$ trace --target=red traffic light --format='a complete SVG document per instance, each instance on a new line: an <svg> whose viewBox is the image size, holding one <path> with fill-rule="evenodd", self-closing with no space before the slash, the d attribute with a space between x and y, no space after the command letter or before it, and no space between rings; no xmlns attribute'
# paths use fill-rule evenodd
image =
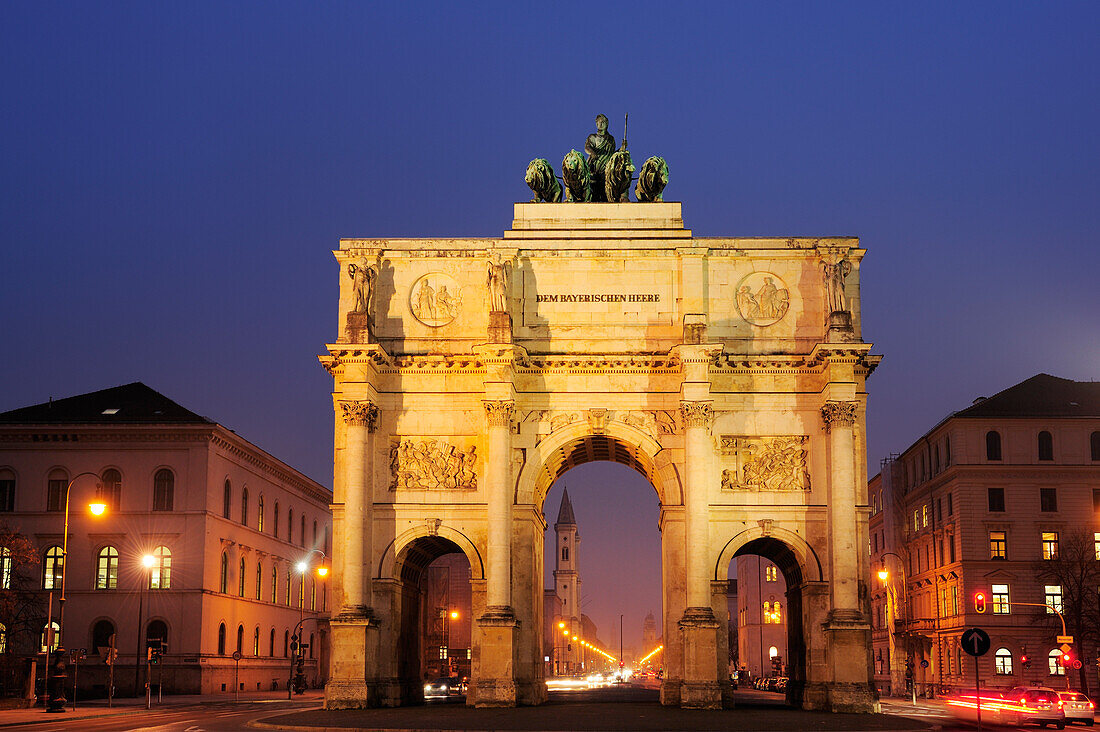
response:
<svg viewBox="0 0 1100 732"><path fill-rule="evenodd" d="M980 613L986 613L986 597L984 592L979 592L974 595L975 612Z"/></svg>
<svg viewBox="0 0 1100 732"><path fill-rule="evenodd" d="M1068 653L1063 653L1060 660L1062 667L1068 667L1072 666L1073 662L1072 654Z"/></svg>

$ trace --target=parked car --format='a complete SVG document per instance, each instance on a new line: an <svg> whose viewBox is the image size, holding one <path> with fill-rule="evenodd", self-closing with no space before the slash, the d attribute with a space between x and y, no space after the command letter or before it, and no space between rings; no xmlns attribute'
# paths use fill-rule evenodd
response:
<svg viewBox="0 0 1100 732"><path fill-rule="evenodd" d="M1095 705L1088 696L1079 692L1063 691L1058 693L1067 723L1081 722L1088 726L1093 726L1095 717Z"/></svg>

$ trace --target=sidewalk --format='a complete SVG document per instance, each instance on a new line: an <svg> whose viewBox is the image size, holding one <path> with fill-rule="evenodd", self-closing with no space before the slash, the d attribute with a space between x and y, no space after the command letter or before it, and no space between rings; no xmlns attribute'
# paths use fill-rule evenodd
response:
<svg viewBox="0 0 1100 732"><path fill-rule="evenodd" d="M113 700L113 707L108 707L106 698L85 701L77 700L77 709L73 711L71 698L63 713L48 714L42 707L0 710L0 729L34 723L41 723L54 719L63 722L110 717L130 716L145 712L145 697L119 697ZM224 704L235 704L235 699L232 693L209 695L171 695L163 697L163 701L158 704L154 695L152 702L152 710L181 706ZM239 704L265 704L277 702L287 702L287 691L276 691L243 693L239 694ZM323 702L323 690L309 690L304 695L295 695L292 701L304 704L319 705Z"/></svg>

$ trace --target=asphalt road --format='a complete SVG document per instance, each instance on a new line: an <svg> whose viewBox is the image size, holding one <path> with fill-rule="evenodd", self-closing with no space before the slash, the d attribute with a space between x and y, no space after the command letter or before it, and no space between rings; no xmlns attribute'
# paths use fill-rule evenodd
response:
<svg viewBox="0 0 1100 732"><path fill-rule="evenodd" d="M120 709L121 715L81 719L70 719L57 715L51 715L41 722L21 725L17 728L20 732L89 731L162 730L166 732L213 732L245 729L248 721L304 709L302 702L281 701L239 703L224 702L155 707L151 710L137 709Z"/></svg>

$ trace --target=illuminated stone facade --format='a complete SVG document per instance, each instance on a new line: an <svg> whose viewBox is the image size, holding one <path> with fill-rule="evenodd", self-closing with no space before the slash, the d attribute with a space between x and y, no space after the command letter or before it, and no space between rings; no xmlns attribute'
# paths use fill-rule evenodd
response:
<svg viewBox="0 0 1100 732"><path fill-rule="evenodd" d="M486 706L544 702L543 501L555 479L574 465L596 460L619 461L643 474L656 488L661 505L664 665L663 704L713 708L729 701L725 591L729 564L736 554L763 554L783 571L798 639L790 648L790 700L806 708L867 711L873 707L867 597L865 466L865 380L878 361L861 337L859 265L864 253L855 238L699 238L683 226L680 203L566 204L516 204L513 225L502 238L344 239L335 253L340 283L338 336L320 360L334 378L335 482L334 512L338 614L333 620L333 665L327 692L328 708L414 703L422 688L418 670L401 662L416 645L417 585L430 558L458 549L470 558L474 624L469 704Z"/></svg>

